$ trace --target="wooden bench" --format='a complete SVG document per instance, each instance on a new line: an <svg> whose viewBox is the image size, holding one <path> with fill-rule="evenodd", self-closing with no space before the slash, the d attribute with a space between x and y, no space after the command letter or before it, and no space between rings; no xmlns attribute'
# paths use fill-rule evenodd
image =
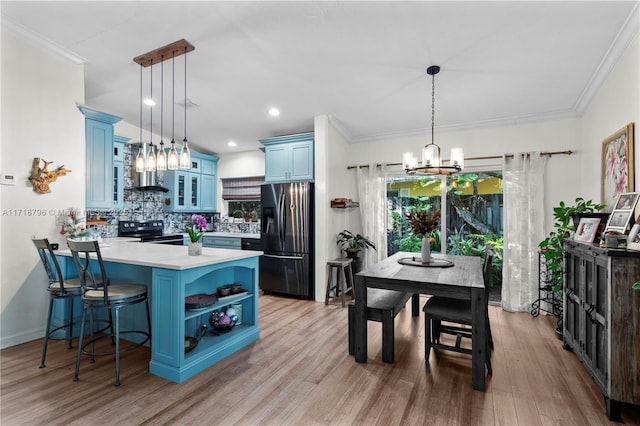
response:
<svg viewBox="0 0 640 426"><path fill-rule="evenodd" d="M382 361L390 363L394 362L394 353L395 349L394 340L394 318L406 304L409 299L412 298L412 316L419 316L419 294L413 294L393 290L373 288L367 288L367 319L373 321L382 322ZM348 350L350 355L355 354L355 307L354 302L350 302L348 306Z"/></svg>

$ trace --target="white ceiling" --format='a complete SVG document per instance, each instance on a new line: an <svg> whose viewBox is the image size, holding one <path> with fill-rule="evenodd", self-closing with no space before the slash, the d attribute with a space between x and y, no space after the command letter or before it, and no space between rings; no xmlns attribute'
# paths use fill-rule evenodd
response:
<svg viewBox="0 0 640 426"><path fill-rule="evenodd" d="M131 124L139 124L140 68L132 58L185 37L196 49L187 55L187 99L198 106L187 107L187 137L196 150L220 153L258 148L260 138L313 130L313 116L329 114L348 139L355 142L426 132L431 124L431 79L424 70L433 64L442 66L436 78L436 131L578 116L626 46L638 32L637 1L539 1L535 2L389 1L367 2L356 1L238 2L204 1L124 2L1 1L2 25L85 62L85 105L120 116ZM184 139L183 56L176 59L176 141ZM171 61L165 63L164 140L171 137ZM154 98L159 96L160 67L154 66ZM160 118L158 106L153 119L154 133L160 134ZM266 114L270 106L280 107L281 115L275 119ZM150 81L147 67L142 75L146 94ZM143 113L143 128L149 129L149 112ZM239 146L231 150L225 143L234 139Z"/></svg>

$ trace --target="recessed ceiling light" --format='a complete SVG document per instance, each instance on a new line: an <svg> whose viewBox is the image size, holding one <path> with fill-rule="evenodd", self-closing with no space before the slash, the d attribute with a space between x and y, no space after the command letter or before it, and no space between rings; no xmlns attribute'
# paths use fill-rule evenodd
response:
<svg viewBox="0 0 640 426"><path fill-rule="evenodd" d="M228 146L233 147L237 146L236 142L232 141L228 141L227 144Z"/></svg>
<svg viewBox="0 0 640 426"><path fill-rule="evenodd" d="M272 116L279 116L280 114L280 112L278 108L273 107L269 109L268 113Z"/></svg>
<svg viewBox="0 0 640 426"><path fill-rule="evenodd" d="M155 101L153 99L149 98L144 100L144 104L152 107L156 105Z"/></svg>

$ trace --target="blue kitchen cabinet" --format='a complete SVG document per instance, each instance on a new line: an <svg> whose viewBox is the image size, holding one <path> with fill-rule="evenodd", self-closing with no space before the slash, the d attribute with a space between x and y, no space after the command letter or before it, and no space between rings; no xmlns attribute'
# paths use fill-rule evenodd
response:
<svg viewBox="0 0 640 426"><path fill-rule="evenodd" d="M265 147L265 182L313 181L314 177L314 132L306 133L262 139L260 141Z"/></svg>
<svg viewBox="0 0 640 426"><path fill-rule="evenodd" d="M114 172L113 168L114 160L113 154L114 146L114 124L120 121L120 117L99 111L83 106L77 106L85 117L86 166L86 209L108 209L113 207L113 192Z"/></svg>
<svg viewBox="0 0 640 426"><path fill-rule="evenodd" d="M124 172L125 168L124 161L124 150L125 144L131 139L129 138L116 135L114 136L113 159L113 203L112 207L115 209L122 209L124 206Z"/></svg>
<svg viewBox="0 0 640 426"><path fill-rule="evenodd" d="M213 212L216 208L216 193L217 156L203 154L191 152L191 169L187 170L172 170L164 172L164 183L168 190L163 207L164 211L171 212Z"/></svg>
<svg viewBox="0 0 640 426"><path fill-rule="evenodd" d="M216 190L217 185L216 176L214 175L201 174L200 178L201 194L201 200L200 207L202 211L215 211L216 207Z"/></svg>
<svg viewBox="0 0 640 426"><path fill-rule="evenodd" d="M203 246L206 247L218 248L229 249L234 249L241 250L241 237L230 237L208 236L205 235L203 238Z"/></svg>
<svg viewBox="0 0 640 426"><path fill-rule="evenodd" d="M164 210L175 212L187 212L197 210L199 206L200 192L200 174L180 170L176 171L167 171L164 176L165 184L168 190L169 205L165 201Z"/></svg>

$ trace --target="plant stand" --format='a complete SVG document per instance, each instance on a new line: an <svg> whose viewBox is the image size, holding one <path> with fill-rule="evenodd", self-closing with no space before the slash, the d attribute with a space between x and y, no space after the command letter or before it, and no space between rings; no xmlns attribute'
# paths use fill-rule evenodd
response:
<svg viewBox="0 0 640 426"><path fill-rule="evenodd" d="M556 283L552 281L551 274L547 272L546 264L544 254L542 251L538 251L539 275L538 299L532 303L531 314L533 317L537 317L540 313L540 311L545 311L559 318L559 329L562 330L560 325L562 321L562 310L563 308L561 295L554 291L553 288Z"/></svg>

